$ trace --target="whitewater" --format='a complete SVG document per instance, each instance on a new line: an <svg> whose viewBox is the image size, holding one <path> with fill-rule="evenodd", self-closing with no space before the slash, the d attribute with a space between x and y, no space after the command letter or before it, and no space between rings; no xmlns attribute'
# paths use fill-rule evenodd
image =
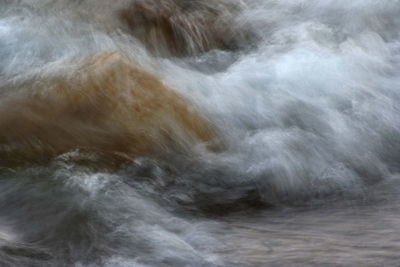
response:
<svg viewBox="0 0 400 267"><path fill-rule="evenodd" d="M0 266L9 266L370 266L398 266L400 258L400 0L240 0L0 0Z"/></svg>

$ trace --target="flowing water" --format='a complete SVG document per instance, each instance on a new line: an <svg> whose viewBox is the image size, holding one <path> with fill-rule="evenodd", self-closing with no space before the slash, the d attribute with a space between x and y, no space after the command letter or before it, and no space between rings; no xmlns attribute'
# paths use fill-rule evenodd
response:
<svg viewBox="0 0 400 267"><path fill-rule="evenodd" d="M185 0L165 1L113 0L0 0L0 105L3 118L12 113L5 99L14 92L29 94L29 86L20 82L48 76L68 60L103 51L116 51L136 62L139 67L151 73L198 108L223 141L223 147L216 150L205 149L201 143L193 145L193 151L175 153L161 145L157 148L161 153L131 156L121 165L98 164L101 156L77 147L43 161L24 161L17 164L3 164L0 169L0 266L311 266L397 266L400 262L400 2L396 0L278 0ZM0 125L2 134L19 131L11 126ZM173 35L164 35L153 28L160 27ZM65 122L64 129L72 126Z"/></svg>

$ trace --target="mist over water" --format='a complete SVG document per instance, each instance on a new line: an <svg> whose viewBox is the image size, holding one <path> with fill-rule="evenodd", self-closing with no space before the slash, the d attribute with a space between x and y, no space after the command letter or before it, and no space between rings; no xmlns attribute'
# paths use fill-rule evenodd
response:
<svg viewBox="0 0 400 267"><path fill-rule="evenodd" d="M0 5L0 101L1 118L16 113L19 108L9 109L9 97L32 95L38 87L49 93L54 89L45 82L53 77L68 80L77 73L75 60L106 51L116 51L136 64L137 68L153 75L174 92L184 97L209 123L223 145L217 149L208 149L206 142L186 142L184 151L171 149L164 144L156 144L156 153L122 156L129 159L116 165L105 155L77 147L39 162L34 160L0 168L0 266L257 266L360 265L369 266L398 263L399 231L400 105L400 0L321 1L257 0L232 1L226 0L201 1L187 0L161 1L103 0L62 1L40 0L3 1ZM18 147L19 143L6 144L8 133L19 132L0 121L1 162L9 160L8 149ZM59 127L67 131L72 124L59 122ZM96 110L108 110L97 105Z"/></svg>

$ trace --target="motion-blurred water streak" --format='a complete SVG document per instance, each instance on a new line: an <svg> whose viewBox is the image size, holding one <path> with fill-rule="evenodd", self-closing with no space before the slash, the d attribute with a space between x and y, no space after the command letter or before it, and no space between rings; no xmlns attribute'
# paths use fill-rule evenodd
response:
<svg viewBox="0 0 400 267"><path fill-rule="evenodd" d="M400 101L400 1L396 0L294 0L113 0L0 0L0 209L0 266L373 266L398 264L399 239ZM114 61L106 61L107 67L91 58L109 53L118 55ZM58 90L69 96L69 90L76 90L73 98L52 96ZM113 99L107 92L114 84L118 91ZM22 150L26 155L13 158L13 150ZM29 103L26 99L39 99L39 104ZM85 83L91 84L92 91L85 90ZM120 71L126 67L135 71ZM145 114L141 121L137 114Z"/></svg>

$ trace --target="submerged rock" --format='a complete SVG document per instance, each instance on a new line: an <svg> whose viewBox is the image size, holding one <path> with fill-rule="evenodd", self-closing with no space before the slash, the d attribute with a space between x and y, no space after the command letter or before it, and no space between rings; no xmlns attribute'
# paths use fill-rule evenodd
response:
<svg viewBox="0 0 400 267"><path fill-rule="evenodd" d="M0 102L0 151L2 161L21 161L65 153L74 149L97 150L101 152L120 152L135 156L162 152L174 148L189 150L196 142L211 142L215 137L215 131L206 118L201 115L188 100L164 85L158 78L137 67L118 52L100 52L84 58L70 60L63 63L61 68L55 67L51 70L43 71L29 78L9 84L13 89L11 94Z"/></svg>
<svg viewBox="0 0 400 267"><path fill-rule="evenodd" d="M208 1L194 0L190 1L176 0L164 0L160 1L150 0L140 0L132 3L129 8L123 9L120 13L120 18L129 28L133 35L143 42L146 47L156 55L167 56L171 55L176 56L191 56L214 49L229 50L239 49L249 43L250 39L251 33L235 21L242 7L239 1Z"/></svg>

